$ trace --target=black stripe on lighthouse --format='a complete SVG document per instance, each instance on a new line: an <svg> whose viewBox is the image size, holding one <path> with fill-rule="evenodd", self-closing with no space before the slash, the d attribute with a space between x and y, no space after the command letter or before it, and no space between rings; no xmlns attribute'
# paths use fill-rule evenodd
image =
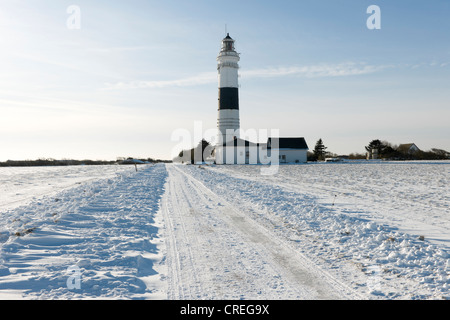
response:
<svg viewBox="0 0 450 320"><path fill-rule="evenodd" d="M239 109L239 105L238 88L231 87L228 87L224 88L219 88L219 95L218 99L219 105L219 110L230 109L240 110Z"/></svg>

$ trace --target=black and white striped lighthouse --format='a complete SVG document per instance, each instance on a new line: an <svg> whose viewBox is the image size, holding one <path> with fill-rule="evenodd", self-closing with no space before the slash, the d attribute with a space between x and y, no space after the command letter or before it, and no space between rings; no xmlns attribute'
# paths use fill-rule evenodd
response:
<svg viewBox="0 0 450 320"><path fill-rule="evenodd" d="M222 48L217 58L218 64L218 85L219 89L218 96L218 143L222 144L239 137L240 122L239 117L239 105L238 82L238 71L239 67L238 62L240 60L239 55L235 50L234 45L234 41L227 32L227 36L222 41Z"/></svg>

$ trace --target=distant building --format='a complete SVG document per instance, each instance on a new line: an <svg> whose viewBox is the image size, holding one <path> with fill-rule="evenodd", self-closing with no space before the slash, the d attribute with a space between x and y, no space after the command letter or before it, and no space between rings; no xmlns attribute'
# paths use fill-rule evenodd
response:
<svg viewBox="0 0 450 320"><path fill-rule="evenodd" d="M371 151L367 152L366 155L366 159L369 160L374 160L378 159L378 149L374 148L375 149L371 149Z"/></svg>
<svg viewBox="0 0 450 320"><path fill-rule="evenodd" d="M215 153L216 164L269 164L271 160L276 155L279 163L303 163L307 162L307 152L309 149L305 140L303 137L273 138L268 138L267 143L254 143L244 139L236 138L227 142L220 146L216 146Z"/></svg>
<svg viewBox="0 0 450 320"><path fill-rule="evenodd" d="M307 152L309 149L305 140L303 137L291 137L289 138L283 137L279 138L269 138L267 144L267 148L270 149L273 147L278 149L279 161L281 163L303 163L307 162Z"/></svg>
<svg viewBox="0 0 450 320"><path fill-rule="evenodd" d="M407 144L400 144L397 149L397 151L407 155L412 155L421 150L413 143L409 143Z"/></svg>
<svg viewBox="0 0 450 320"><path fill-rule="evenodd" d="M267 143L254 143L240 138L239 133L240 128L238 83L239 55L235 50L234 41L228 34L223 40L221 50L217 58L218 64L217 68L218 72L219 91L218 96L218 118L217 122L218 132L218 140L213 153L217 164L268 164L277 160L280 163L303 163L307 162L307 155L308 147L303 137L294 137L268 138Z"/></svg>

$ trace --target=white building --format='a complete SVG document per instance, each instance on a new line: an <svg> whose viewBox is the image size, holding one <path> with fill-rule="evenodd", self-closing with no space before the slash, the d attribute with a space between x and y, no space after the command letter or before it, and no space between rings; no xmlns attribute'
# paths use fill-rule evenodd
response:
<svg viewBox="0 0 450 320"><path fill-rule="evenodd" d="M269 138L267 144L268 149L272 149L271 145L274 145L273 149L274 148L278 154L279 163L307 163L307 155L308 147L306 141L303 137L295 137L291 138L287 137L282 137L280 138Z"/></svg>
<svg viewBox="0 0 450 320"><path fill-rule="evenodd" d="M297 138L268 138L267 143L255 143L238 138L228 141L221 146L216 146L215 153L216 164L262 164L285 163L303 163L307 162L307 155L308 147L304 138Z"/></svg>
<svg viewBox="0 0 450 320"><path fill-rule="evenodd" d="M238 63L240 59L239 54L235 51L234 40L228 35L222 41L221 50L217 58L218 64L217 68L218 72L218 87L219 91L218 98L218 140L214 152L215 160L217 164L263 164L286 163L303 163L307 162L307 155L308 147L304 138L300 137L284 138L268 138L267 142L263 143L255 143L240 138L239 133L240 128L239 109L238 76L238 71L239 67Z"/></svg>

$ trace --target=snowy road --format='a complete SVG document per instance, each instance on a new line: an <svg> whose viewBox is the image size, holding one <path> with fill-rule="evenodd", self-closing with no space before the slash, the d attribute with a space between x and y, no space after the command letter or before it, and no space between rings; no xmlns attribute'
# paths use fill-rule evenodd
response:
<svg viewBox="0 0 450 320"><path fill-rule="evenodd" d="M323 166L319 165L281 166L278 174L273 176L261 176L259 166L168 166L169 184L163 204L166 218L173 211L173 230L180 224L178 239L185 239L186 246L175 250L182 261L204 261L200 266L221 264L209 271L204 269L195 283L201 284L208 273L220 278L219 287L223 291L214 291L211 296L251 298L319 299L323 298L358 299L421 299L449 297L450 287L450 256L448 252L449 233L448 186L441 181L448 181L450 162L439 165L419 163L413 171L404 172L404 167L395 164L389 165ZM332 196L324 197L319 183L319 193L307 177L314 177L320 181L328 181L327 189L347 189L359 190L356 196L338 201L332 206ZM369 177L386 172L384 180L376 184L358 180L342 183L356 172L364 172ZM424 208L423 201L408 201L412 198L425 198L434 205ZM208 296L208 289L198 289L196 294L200 296ZM173 297L181 297L176 288L172 286ZM440 176L437 182L429 178L436 174ZM418 234L425 234L428 240L421 240ZM378 207L381 192L385 195ZM411 194L408 190L415 188L417 192ZM184 257L181 252L193 252ZM233 279L237 269L240 276ZM378 192L372 193L372 184ZM196 249L198 242L203 250ZM335 179L330 179L334 171ZM405 210L403 203L409 204Z"/></svg>
<svg viewBox="0 0 450 320"><path fill-rule="evenodd" d="M89 169L78 167L55 170L46 175L39 171L11 169L23 175L11 175L2 186L12 197L4 197L0 207L0 299L268 299L441 299L450 297L449 210L449 164L416 164L406 167L393 164L366 166L313 165L281 166L276 176L259 175L259 166L194 166L166 164L140 166L138 172L131 167ZM419 239L411 226L425 233L425 239ZM342 192L334 199L337 190Z"/></svg>
<svg viewBox="0 0 450 320"><path fill-rule="evenodd" d="M341 299L362 298L353 291L319 268L287 243L273 236L271 232L254 221L240 208L238 198L233 204L222 199L207 188L200 182L177 166L169 166L168 188L162 202L166 236L169 289L169 299Z"/></svg>

